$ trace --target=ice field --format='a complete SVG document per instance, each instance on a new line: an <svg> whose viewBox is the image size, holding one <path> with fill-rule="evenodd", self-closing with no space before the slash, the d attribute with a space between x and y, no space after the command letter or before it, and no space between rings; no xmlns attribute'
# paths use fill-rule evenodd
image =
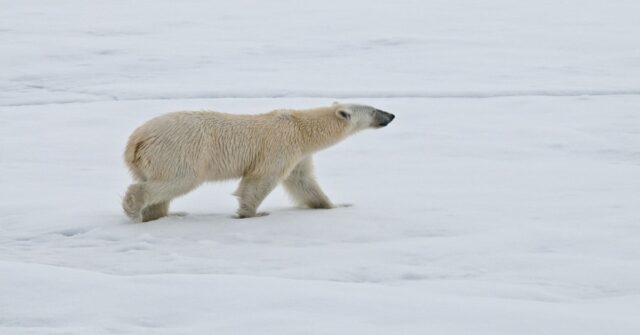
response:
<svg viewBox="0 0 640 335"><path fill-rule="evenodd" d="M640 327L640 45L639 4L633 1L347 1L300 2L124 1L93 2L75 1L0 1L0 334L638 334ZM314 156L319 183L334 202L354 205L331 210L297 209L280 187L260 206L270 216L240 220L232 218L237 205L232 193L238 182L210 183L173 202L170 217L142 224L130 223L121 211L121 197L131 180L121 157L129 132L151 117L176 110L213 110L234 113L262 113L278 108L304 108L328 105L335 100L369 104L397 115L385 129L368 130Z"/></svg>

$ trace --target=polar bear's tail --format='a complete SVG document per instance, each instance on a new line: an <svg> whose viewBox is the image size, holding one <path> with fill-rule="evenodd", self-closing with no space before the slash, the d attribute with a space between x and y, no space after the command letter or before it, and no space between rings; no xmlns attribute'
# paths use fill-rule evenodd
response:
<svg viewBox="0 0 640 335"><path fill-rule="evenodd" d="M135 133L130 137L125 150L124 155L124 159L134 178L139 181L144 181L147 179L145 175L141 169L139 165L140 157L140 149L144 146L145 142L144 139L139 138Z"/></svg>

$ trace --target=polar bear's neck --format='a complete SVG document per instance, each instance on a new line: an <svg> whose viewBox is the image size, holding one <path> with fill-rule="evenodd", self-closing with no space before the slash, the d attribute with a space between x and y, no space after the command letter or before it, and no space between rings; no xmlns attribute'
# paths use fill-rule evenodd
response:
<svg viewBox="0 0 640 335"><path fill-rule="evenodd" d="M295 111L291 113L296 123L300 138L300 143L304 151L313 152L323 149L337 143L349 135L349 127L347 123L337 117L333 107L322 108L300 111Z"/></svg>

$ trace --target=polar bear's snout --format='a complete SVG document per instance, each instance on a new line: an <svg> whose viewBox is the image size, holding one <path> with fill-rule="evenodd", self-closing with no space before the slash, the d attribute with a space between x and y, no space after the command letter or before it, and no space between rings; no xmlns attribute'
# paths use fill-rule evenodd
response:
<svg viewBox="0 0 640 335"><path fill-rule="evenodd" d="M376 109L375 112L374 118L375 126L380 127L384 127L388 125L395 117L396 116L392 114L381 110Z"/></svg>

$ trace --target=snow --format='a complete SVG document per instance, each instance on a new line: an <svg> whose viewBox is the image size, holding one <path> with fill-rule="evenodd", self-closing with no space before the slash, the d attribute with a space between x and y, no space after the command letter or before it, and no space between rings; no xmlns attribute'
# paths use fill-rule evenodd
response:
<svg viewBox="0 0 640 335"><path fill-rule="evenodd" d="M311 1L280 0L269 4L248 0L221 3L206 1L137 1L115 0L104 2L23 0L18 3L8 2L0 12L0 65L0 103L6 105L39 104L45 103L160 98L272 97L281 96L342 98L379 96L465 96L640 93L640 65L637 16L640 5L636 0L599 1L541 0L528 2L504 0L476 1L464 0L346 1Z"/></svg>
<svg viewBox="0 0 640 335"><path fill-rule="evenodd" d="M0 16L0 218L0 334L585 334L637 334L640 330L640 213L640 89L636 15L640 5L632 1L540 1L528 3L504 1L279 2L135 1L84 2L24 1L3 4ZM333 201L354 206L329 210L296 209L279 188L261 206L270 216L243 220L233 219L235 182L209 184L173 202L171 217L143 224L130 223L120 211L121 196L131 180L121 159L128 133L147 119L170 111L207 109L236 113L258 113L277 108L302 108L326 105L335 100L371 104L398 116L387 128L363 132L315 156L319 181Z"/></svg>

